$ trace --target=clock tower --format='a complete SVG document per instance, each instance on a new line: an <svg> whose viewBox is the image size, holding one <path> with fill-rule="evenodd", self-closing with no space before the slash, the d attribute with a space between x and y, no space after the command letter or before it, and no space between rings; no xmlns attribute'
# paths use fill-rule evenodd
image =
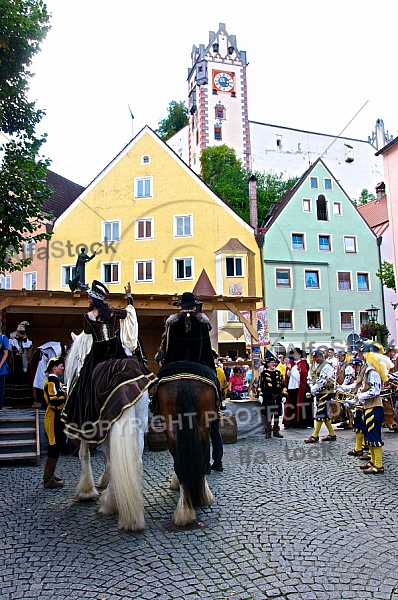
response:
<svg viewBox="0 0 398 600"><path fill-rule="evenodd" d="M251 149L248 116L246 70L247 65L246 52L238 50L235 36L227 33L225 24L220 23L218 32L209 32L209 45L192 46L192 65L188 71L188 99L189 121L188 143L189 165L196 173L201 173L200 156L205 147L225 144L234 148L243 165L248 170L251 166Z"/></svg>

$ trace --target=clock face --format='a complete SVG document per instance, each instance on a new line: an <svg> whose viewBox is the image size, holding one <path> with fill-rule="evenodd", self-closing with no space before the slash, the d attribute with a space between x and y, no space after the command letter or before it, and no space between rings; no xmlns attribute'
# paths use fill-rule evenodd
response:
<svg viewBox="0 0 398 600"><path fill-rule="evenodd" d="M234 86L234 81L233 77L229 74L225 72L218 72L214 77L214 84L216 88L220 91L224 92L228 92L232 90Z"/></svg>

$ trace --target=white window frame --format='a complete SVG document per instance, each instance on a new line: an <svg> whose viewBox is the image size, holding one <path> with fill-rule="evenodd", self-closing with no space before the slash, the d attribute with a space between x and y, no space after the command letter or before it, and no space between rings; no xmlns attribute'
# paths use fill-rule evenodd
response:
<svg viewBox="0 0 398 600"><path fill-rule="evenodd" d="M292 269L290 268L279 267L275 267L275 289L293 289L292 273ZM288 272L289 284L287 285L278 285L278 277L277 275L278 271L286 271Z"/></svg>
<svg viewBox="0 0 398 600"><path fill-rule="evenodd" d="M312 211L312 200L308 198L303 198L302 201L302 208L304 213L311 213ZM307 211L305 208L305 203L308 203L309 207L309 208Z"/></svg>
<svg viewBox="0 0 398 600"><path fill-rule="evenodd" d="M0 276L0 289L5 290L10 290L11 288L11 276L9 275L2 275L4 276Z"/></svg>
<svg viewBox="0 0 398 600"><path fill-rule="evenodd" d="M28 257L33 256L34 253L35 255L36 248L36 244L35 240L31 240L29 241L27 240L23 242L23 253L24 257Z"/></svg>
<svg viewBox="0 0 398 600"><path fill-rule="evenodd" d="M368 272L362 271L356 272L356 277L357 291L362 293L370 292L371 290L371 282L370 273ZM359 287L359 283L358 278L359 275L366 275L367 277L368 287L367 289L363 289Z"/></svg>
<svg viewBox="0 0 398 600"><path fill-rule="evenodd" d="M134 263L134 282L138 284L147 283L152 283L155 281L154 272L154 266L155 264L154 259L143 259L139 260L135 260ZM139 266L140 264L145 265L145 276L146 274L146 265L151 264L151 278L149 279L145 277L144 279L139 279L138 276L138 272Z"/></svg>
<svg viewBox="0 0 398 600"><path fill-rule="evenodd" d="M228 278L243 278L244 276L244 257L242 256L226 256L225 259L225 277ZM228 275L227 272L227 259L233 259L234 273L233 275ZM237 274L236 275L237 271L236 267L238 259L240 261L241 265L241 275Z"/></svg>
<svg viewBox="0 0 398 600"><path fill-rule="evenodd" d="M146 154L143 154L141 158L141 164L145 165L150 164L151 160L150 155Z"/></svg>
<svg viewBox="0 0 398 600"><path fill-rule="evenodd" d="M358 252L358 243L357 236L353 235L344 235L343 238L344 252L346 253L353 254L357 254ZM355 250L347 250L346 240L348 239L350 239L354 240L355 248Z"/></svg>
<svg viewBox="0 0 398 600"><path fill-rule="evenodd" d="M365 324L369 323L369 316L367 312L365 311L359 311L359 325L360 327ZM363 317L365 318L362 318Z"/></svg>
<svg viewBox="0 0 398 600"><path fill-rule="evenodd" d="M343 209L342 202L338 201L333 201L332 212L333 216L343 216ZM335 206L339 206L339 212L336 212L335 207Z"/></svg>
<svg viewBox="0 0 398 600"><path fill-rule="evenodd" d="M25 290L30 290L28 291L37 290L37 271L33 271L31 272L27 272L23 274L23 286ZM28 282L31 278L32 282L29 282L29 285L27 285L27 280Z"/></svg>
<svg viewBox="0 0 398 600"><path fill-rule="evenodd" d="M344 292L349 291L353 291L353 285L352 276L352 272L350 271L338 271L336 272L337 282L337 290L340 291ZM344 289L340 288L339 285L339 273L348 273L350 276L350 288Z"/></svg>
<svg viewBox="0 0 398 600"><path fill-rule="evenodd" d="M115 219L117 220L102 221L102 243L109 242L120 242L121 240L121 220ZM111 238L106 238L105 232L107 226L110 226L111 230ZM114 227L117 223L118 235L113 235L115 234L114 229Z"/></svg>
<svg viewBox="0 0 398 600"><path fill-rule="evenodd" d="M306 327L307 331L316 331L318 332L323 330L323 313L322 309L306 309ZM319 313L320 328L317 327L311 328L308 325L308 313L310 312L315 313Z"/></svg>
<svg viewBox="0 0 398 600"><path fill-rule="evenodd" d="M67 287L69 286L68 281L66 284L64 281L64 271L65 269L69 269L69 279L72 280L73 278L73 269L76 269L76 264L64 264L62 265L61 266L61 287Z"/></svg>
<svg viewBox="0 0 398 600"><path fill-rule="evenodd" d="M326 192L330 192L333 191L333 182L332 178L328 177L327 177L325 178L324 179L324 189ZM330 188L327 188L326 185L326 181L330 181Z"/></svg>
<svg viewBox="0 0 398 600"><path fill-rule="evenodd" d="M306 250L306 236L304 232L300 232L296 231L291 233L291 247L292 251L294 251L301 252ZM303 240L303 248L294 248L293 243L293 235L302 236Z"/></svg>
<svg viewBox="0 0 398 600"><path fill-rule="evenodd" d="M179 215L174 215L173 222L173 237L176 238L189 237L193 237L193 214L177 214ZM189 220L190 229L190 233L185 233L179 234L178 231L178 222L179 218L183 220L183 228L185 231L185 219Z"/></svg>
<svg viewBox="0 0 398 600"><path fill-rule="evenodd" d="M330 234L319 234L318 232L318 252L322 253L331 252L332 252L332 235ZM327 250L322 250L320 244L320 237L325 237L329 238L329 244L330 248Z"/></svg>
<svg viewBox="0 0 398 600"><path fill-rule="evenodd" d="M238 315L237 315L231 311L228 310L227 313L227 323L240 323L240 319Z"/></svg>
<svg viewBox="0 0 398 600"><path fill-rule="evenodd" d="M321 274L319 269L313 269L305 268L304 271L304 289L307 290L320 290L321 288ZM311 272L317 273L318 281L318 286L316 287L307 286L306 276L306 272Z"/></svg>
<svg viewBox="0 0 398 600"><path fill-rule="evenodd" d="M292 309L277 309L276 312L276 324L278 331L294 331L294 310ZM279 327L279 312L290 312L291 314L291 327Z"/></svg>
<svg viewBox="0 0 398 600"><path fill-rule="evenodd" d="M134 197L135 199L139 199L152 198L153 196L153 176L146 176L144 177L135 177L134 180ZM150 188L149 193L148 195L138 195L138 186L140 181L149 181Z"/></svg>
<svg viewBox="0 0 398 600"><path fill-rule="evenodd" d="M101 263L101 268L102 280L104 284L109 285L113 285L120 284L121 278L121 261L105 261ZM108 281L105 276L105 267L109 265L118 267L118 279L116 280L112 280Z"/></svg>
<svg viewBox="0 0 398 600"><path fill-rule="evenodd" d="M355 331L355 312L350 310L342 310L340 311L339 312L339 322L340 330L341 332L352 331L350 332ZM350 319L350 325L348 328L348 326L343 328L342 325L342 314L350 314L352 318L352 322Z"/></svg>
<svg viewBox="0 0 398 600"><path fill-rule="evenodd" d="M194 259L191 255L190 257L175 257L174 260L174 281L190 281L194 279ZM184 274L186 271L186 261L191 261L191 275L192 276L188 277L185 276L181 278L177 277L177 265L178 261L184 261Z"/></svg>
<svg viewBox="0 0 398 600"><path fill-rule="evenodd" d="M152 217L147 217L143 218L139 218L135 219L135 225L134 223L135 231L135 241L144 241L153 240L154 238L154 218ZM151 224L151 235L149 236L139 237L139 224L143 222L150 222Z"/></svg>
<svg viewBox="0 0 398 600"><path fill-rule="evenodd" d="M309 186L311 190L318 190L319 188L319 178L316 176L310 176L309 179ZM316 180L316 187L314 187L311 185L311 181L312 179Z"/></svg>

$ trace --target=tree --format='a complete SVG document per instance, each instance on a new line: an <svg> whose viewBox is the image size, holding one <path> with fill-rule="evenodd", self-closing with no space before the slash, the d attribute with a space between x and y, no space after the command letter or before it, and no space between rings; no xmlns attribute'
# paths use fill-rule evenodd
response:
<svg viewBox="0 0 398 600"><path fill-rule="evenodd" d="M293 178L283 181L282 174L255 172L248 172L242 165L241 161L237 158L235 150L224 144L223 145L205 148L201 156L202 176L204 181L212 190L216 194L230 205L245 221L250 222L249 193L248 180L251 175L255 175L257 182L258 222L262 224L270 207L274 203L296 182L298 178Z"/></svg>
<svg viewBox="0 0 398 600"><path fill-rule="evenodd" d="M2 161L0 173L0 272L20 270L30 263L30 259L17 256L22 249L22 245L26 240L37 241L48 237L48 233L38 233L38 229L42 227L42 208L45 201L53 195L53 190L46 186L46 174L49 161L38 155L46 135L39 136L35 134L35 128L45 113L28 100L29 78L33 75L29 70L32 60L49 29L49 17L46 6L41 0L0 0L0 115L0 125Z"/></svg>
<svg viewBox="0 0 398 600"><path fill-rule="evenodd" d="M375 200L375 196L366 189L363 189L358 200L354 199L352 199L352 201L355 206L368 203L369 202L373 200Z"/></svg>
<svg viewBox="0 0 398 600"><path fill-rule="evenodd" d="M387 261L383 261L380 266L380 269L376 273L376 275L382 282L387 288L392 289L396 291L394 268L393 264Z"/></svg>
<svg viewBox="0 0 398 600"><path fill-rule="evenodd" d="M188 110L184 102L179 102L172 100L168 107L168 116L164 119L160 120L156 132L164 142L188 124Z"/></svg>

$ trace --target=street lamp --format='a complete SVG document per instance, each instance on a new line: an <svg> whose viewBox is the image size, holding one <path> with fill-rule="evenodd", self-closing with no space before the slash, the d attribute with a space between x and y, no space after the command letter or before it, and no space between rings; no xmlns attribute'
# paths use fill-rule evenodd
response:
<svg viewBox="0 0 398 600"><path fill-rule="evenodd" d="M366 311L370 322L373 323L377 322L378 313L380 309L376 307L372 304ZM375 335L372 335L372 340L375 341L376 337Z"/></svg>
<svg viewBox="0 0 398 600"><path fill-rule="evenodd" d="M369 321L373 323L377 321L378 313L380 309L376 307L372 304L369 308L366 309L366 311L368 315Z"/></svg>

